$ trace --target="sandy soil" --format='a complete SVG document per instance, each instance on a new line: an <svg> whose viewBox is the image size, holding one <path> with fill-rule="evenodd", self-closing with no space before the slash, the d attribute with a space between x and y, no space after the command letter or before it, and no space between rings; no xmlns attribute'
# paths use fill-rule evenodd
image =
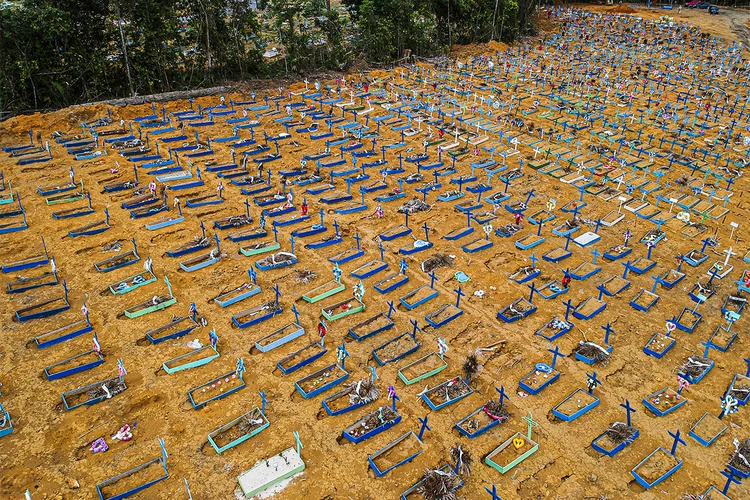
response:
<svg viewBox="0 0 750 500"><path fill-rule="evenodd" d="M547 302L535 296L536 314L507 325L496 319L498 309L530 291L506 278L521 265L529 265L531 252L517 249L513 242L537 230L531 223L509 239L492 236L494 247L472 255L460 251L462 240L448 241L441 237L466 224L466 217L435 197L453 187L444 176L442 189L427 196L433 210L409 218L417 238L425 221L431 228L432 249L407 258L409 283L383 297L371 286L399 268L398 249L409 244L410 237L384 242L389 269L365 280L367 311L328 323L327 355L286 377L275 368L280 359L316 339L321 306L300 301L300 295L332 278L329 257L354 246L353 233L358 230L367 255L341 266L348 293L356 282L347 274L378 255L376 235L404 220L395 210L401 201L384 204L385 218L372 217L378 192L367 196L368 212L326 217L326 224L338 220L345 242L314 251L303 246L332 232L297 240L295 250L300 260L294 267L257 273L263 293L223 309L210 299L247 278L247 269L264 256L244 257L237 250L250 242L221 242L227 256L215 265L193 273L181 271L178 263L190 257L168 258L163 252L197 235L201 219L213 235L212 220L244 212L244 196L226 180L225 204L185 210L185 223L151 232L119 206L125 196L102 194L102 184L132 178L131 164L114 154L92 161L75 162L59 145L53 144L54 161L21 168L3 153L0 168L23 197L30 227L27 231L0 235L0 261L9 262L37 252L42 234L70 290L71 311L22 324L13 321L13 311L61 293L60 287L41 287L22 294L0 295L2 404L10 411L16 431L0 440L0 498L20 498L28 487L34 499L94 499L95 484L158 456L157 436L166 442L171 477L133 498L187 498L182 478L188 478L195 499L231 499L238 475L258 461L294 444L292 431L300 431L307 470L277 498L346 499L394 498L421 477L424 468L447 462L449 448L458 441L474 453L474 473L459 492L468 499L485 498L485 486L496 484L504 499L525 498L677 498L684 492L702 492L711 484L724 486L719 472L734 450L731 439L748 437L748 408L724 419L731 427L708 449L688 437L689 427L705 412L719 414L719 401L735 373L743 372L748 351L744 317L732 329L741 333L727 352L711 351L716 365L701 383L684 391L688 404L664 418L655 418L640 403L644 397L667 386L676 387L676 367L689 355L703 352L702 342L722 323L720 306L745 266L741 259L748 249L743 230L750 206L743 198L746 178L736 181L727 217L706 220L708 231L694 240L665 224L668 235L653 252L656 268L640 276L630 273L631 287L616 297L603 297L609 307L590 321L575 320L576 328L555 343L569 355L581 339L579 328L600 339L600 325L612 322L614 351L607 367L590 367L571 358L558 360L559 380L536 396L524 397L516 393L517 381L541 362L549 362L549 343L532 333L564 310L561 299L581 303L604 279L622 272L620 261L597 260L603 271L585 281L572 281L568 294ZM336 441L345 426L371 411L370 406L342 416L317 418L321 400L344 386L307 401L294 390L294 382L335 361L335 346L347 339L349 381L370 376L371 350L402 331L411 331L410 319L416 319L425 331L417 335L423 347L406 358L378 368L381 390L393 383L399 393L402 424L358 446L339 446ZM420 400L421 384L405 387L397 378L398 369L436 349L438 335L451 346L440 381L460 374L463 357L476 349L507 340L501 347L484 353L484 371L472 385L476 393L434 414ZM677 345L661 360L645 355L643 346L670 318L695 305L686 294L730 245L738 255L717 294L698 308L704 318L692 336L676 330ZM43 367L91 348L90 333L43 351L27 344L35 336L78 319L85 301L108 361L94 370L51 382L42 377ZM456 255L455 267L436 270L440 299L408 312L400 308L393 315L396 327L357 344L347 336L348 328L387 308L386 302L430 281L418 263L438 252ZM550 198L557 199L556 219L543 228L544 242L533 250L538 257L566 242L550 232L566 217L559 209L579 196L576 189L525 167L525 175L510 184L511 201L524 201L529 190L536 190L527 214L543 209ZM142 258L150 256L160 281L124 295L104 293L108 285L142 270L141 263L105 274L96 272L92 264L115 254L102 251L101 245L119 239L127 251L131 237L136 236ZM648 313L638 312L628 304L640 288L651 289L651 276L674 267L674 256L700 246L699 239L717 230L722 243L699 268L682 265L687 277L671 290L659 288L661 298ZM21 143L29 127L47 138L53 130L76 133L80 122L106 115L104 105L11 119L0 125L0 145ZM410 429L418 430L418 419L430 413L431 432L426 433L423 453L411 463L375 480L366 457ZM259 390L267 393L270 427L251 440L218 456L205 444L208 433L260 404ZM629 471L658 446L672 447L667 431L680 428L689 445L677 451L685 466L671 478L647 493L635 483ZM57 221L50 214L67 206L45 204L35 187L66 180L71 164L91 192L96 215ZM540 450L504 476L480 461L513 433L527 430L521 417L531 412L539 425L534 432ZM503 385L509 391L511 420L472 441L459 437L454 424L496 394L493 388ZM116 359L124 359L128 390L98 405L66 412L60 408L61 392L116 375ZM238 357L245 358L247 388L197 412L187 403L187 391L232 370ZM642 436L613 459L603 458L589 446L612 422L625 419L621 404L627 398L638 411L632 419ZM596 391L602 402L580 422L564 423L553 418L550 409L586 382L586 372L596 369L603 385ZM197 336L206 345L210 327L217 328L221 357L205 366L171 375L157 374L162 362L186 351L186 343ZM210 325L183 338L154 345L142 341L146 331L185 314L192 300ZM717 17L686 9L664 13L699 25L709 32L745 41L744 13L725 11ZM629 212L615 227L601 227L600 251L621 243L625 228L633 232L631 259L647 254L639 239L653 226ZM248 353L254 341L292 321L291 305L295 302L307 334L269 353ZM284 313L243 331L232 326L231 315L272 299L274 282L280 289ZM463 284L462 316L435 332L422 319L439 304L455 300L456 270L464 271L472 280ZM161 278L167 273L179 304L137 319L124 319L122 310L166 291ZM267 165L274 171L297 167L302 156L325 146L293 133L300 146L282 145L283 159ZM541 261L539 283L562 278L562 269L591 259L590 250L569 245L575 256L558 264ZM95 237L70 239L66 231L100 218L108 205L113 228ZM581 216L593 220L617 209L617 197L608 202L587 193ZM205 172L206 186L177 193L181 199L215 192L217 175ZM150 114L148 106L111 109L117 120ZM198 130L202 138L228 136L232 127L221 123ZM135 425L133 441L118 442L109 438L125 423ZM310 284L296 284L293 270L307 268L320 275ZM101 436L111 445L107 453L92 455L87 447ZM281 251L289 251L291 226L280 228ZM229 162L230 146L215 143L216 159ZM2 276L3 283L39 273L41 268ZM379 72L372 76L405 84L400 72ZM270 136L285 130L270 117L262 120ZM380 144L397 141L400 136L383 125ZM662 181L673 181L690 170L675 165ZM470 154L457 162L458 175L469 175ZM509 213L500 207L494 227L514 221ZM315 196L306 196L314 223L320 207ZM730 490L733 498L750 498L746 484ZM730 220L742 223L733 243L729 241ZM527 162L535 157L534 149L522 145L520 156ZM471 54L505 49L494 45L468 49ZM169 113L188 108L188 102L168 103ZM409 146L420 152L422 136L408 138ZM651 19L663 13L652 10L637 12ZM581 133L582 148L590 143L591 135ZM201 105L217 105L217 98L204 98ZM468 241L483 234L477 224ZM251 213L257 222L261 209L252 205ZM417 171L413 164L403 162L408 174ZM393 151L387 152L392 166L398 162ZM389 189L397 186L394 176L388 176ZM415 185L404 185L410 200ZM616 107L610 106L604 113L613 118ZM491 193L504 186L495 179ZM118 160L121 173L110 173ZM297 205L303 189L295 188Z"/></svg>

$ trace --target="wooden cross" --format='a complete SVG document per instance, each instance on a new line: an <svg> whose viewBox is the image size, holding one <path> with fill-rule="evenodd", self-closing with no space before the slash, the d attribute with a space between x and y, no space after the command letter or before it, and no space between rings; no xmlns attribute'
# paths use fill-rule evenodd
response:
<svg viewBox="0 0 750 500"><path fill-rule="evenodd" d="M597 259L601 254L596 247L594 249L591 253L593 256L593 264L596 264Z"/></svg>
<svg viewBox="0 0 750 500"><path fill-rule="evenodd" d="M291 310L295 316L295 321L297 325L300 325L299 312L296 306L296 304L293 304Z"/></svg>
<svg viewBox="0 0 750 500"><path fill-rule="evenodd" d="M657 288L659 284L663 284L664 282L662 278L659 274L655 276L650 277L655 280L651 290L651 294L655 294L656 288Z"/></svg>
<svg viewBox="0 0 750 500"><path fill-rule="evenodd" d="M503 404L505 399L509 399L505 392L504 386L500 386L502 387L499 389L495 387L495 389L499 394L499 402L501 406Z"/></svg>
<svg viewBox="0 0 750 500"><path fill-rule="evenodd" d="M392 410L396 412L397 405L397 401L401 401L400 397L396 394L395 388L392 387L394 386L389 386L389 393L392 400Z"/></svg>
<svg viewBox="0 0 750 500"><path fill-rule="evenodd" d="M553 356L552 362L550 366L551 370L555 370L556 363L558 357L564 357L566 356L559 351L559 348L556 344L554 349L548 349L548 353L549 351Z"/></svg>
<svg viewBox="0 0 750 500"><path fill-rule="evenodd" d="M274 289L275 297L275 303L278 307L279 299L282 295L279 289L278 284L274 284L273 291Z"/></svg>
<svg viewBox="0 0 750 500"><path fill-rule="evenodd" d="M294 431L293 433L296 443L296 450L298 455L300 455L301 449L305 448L302 444L301 440L300 440L298 431Z"/></svg>
<svg viewBox="0 0 750 500"><path fill-rule="evenodd" d="M276 241L278 244L278 229L276 225L274 225L272 230L274 234L275 243Z"/></svg>
<svg viewBox="0 0 750 500"><path fill-rule="evenodd" d="M332 271L335 280L340 283L341 275L342 275L342 271L338 265L338 263L335 263L335 266Z"/></svg>
<svg viewBox="0 0 750 500"><path fill-rule="evenodd" d="M408 267L408 265L405 258L402 258L402 259L400 263L399 273L403 275L405 275L405 273Z"/></svg>
<svg viewBox="0 0 750 500"><path fill-rule="evenodd" d="M262 403L261 413L265 416L265 406L269 404L267 400L265 391L261 390L259 393Z"/></svg>
<svg viewBox="0 0 750 500"><path fill-rule="evenodd" d="M421 424L421 426L418 437L419 441L421 442L423 441L423 437L425 430L429 430L429 431L433 430L428 426L428 415L427 415L422 419L423 418L418 418L418 419Z"/></svg>
<svg viewBox="0 0 750 500"><path fill-rule="evenodd" d="M358 235L358 229L355 233L355 236L354 234L353 239L355 239L357 245L357 249L360 250L361 248L360 243L362 238Z"/></svg>
<svg viewBox="0 0 750 500"><path fill-rule="evenodd" d="M566 307L565 317L565 321L567 322L569 317L569 314L572 309L575 309L575 307L570 299L561 303Z"/></svg>
<svg viewBox="0 0 750 500"><path fill-rule="evenodd" d="M457 309L459 306L461 297L465 296L466 295L462 290L461 286L459 286L458 289L454 289L454 293L455 291L457 295L456 305Z"/></svg>
<svg viewBox="0 0 750 500"><path fill-rule="evenodd" d="M485 489L491 496L492 500L502 500L502 499L497 492L496 484L492 484L492 489L485 487Z"/></svg>
<svg viewBox="0 0 750 500"><path fill-rule="evenodd" d="M675 434L668 430L668 434L674 438L674 440L670 453L673 457L675 455L678 445L678 444L682 444L686 446L686 442L681 438L681 431L678 429Z"/></svg>
<svg viewBox="0 0 750 500"><path fill-rule="evenodd" d="M339 227L340 227L337 221L338 220L334 220L333 227L334 225L335 235L337 238L340 234L339 233Z"/></svg>
<svg viewBox="0 0 750 500"><path fill-rule="evenodd" d="M413 327L413 331L411 335L414 340L415 340L417 331L422 331L420 327L419 328L418 323L417 321L412 319L410 322L411 323Z"/></svg>
<svg viewBox="0 0 750 500"><path fill-rule="evenodd" d="M350 357L350 356L346 348L346 343L342 341L342 345L338 346L337 349L337 359L342 369L345 369L345 362L346 358Z"/></svg>
<svg viewBox="0 0 750 500"><path fill-rule="evenodd" d="M531 440L532 432L532 428L536 426L538 426L538 424L534 421L533 420L531 412L530 412L528 416L529 417L522 417L522 420L526 421L528 425L527 430L527 438Z"/></svg>
<svg viewBox="0 0 750 500"><path fill-rule="evenodd" d="M535 286L535 282L532 282L531 285L527 285L530 289L529 303L533 303L533 296L534 294L537 290Z"/></svg>
<svg viewBox="0 0 750 500"><path fill-rule="evenodd" d="M390 319L392 314L395 310L395 306L393 301L387 301L387 304L389 307L388 313L386 315L388 319Z"/></svg>
<svg viewBox="0 0 750 500"><path fill-rule="evenodd" d="M592 394L594 389L598 386L604 384L597 378L597 374L595 370L592 374L587 373L585 374L589 377L587 381L587 385L588 393Z"/></svg>
<svg viewBox="0 0 750 500"><path fill-rule="evenodd" d="M632 269L631 262L632 261L628 260L626 262L622 264L624 266L623 279L626 279L627 277L628 271L630 271Z"/></svg>
<svg viewBox="0 0 750 500"><path fill-rule="evenodd" d="M532 261L532 268L536 269L536 263L538 260L538 258L536 257L534 252L532 252L532 254L530 257L531 263ZM540 223L540 227L541 229L541 225Z"/></svg>
<svg viewBox="0 0 750 500"><path fill-rule="evenodd" d="M431 279L430 288L433 289L434 289L435 282L437 278L437 277L435 273L433 269L429 275L429 276Z"/></svg>
<svg viewBox="0 0 750 500"><path fill-rule="evenodd" d="M320 217L320 223L322 227L324 224L325 209L321 208L318 213L319 213Z"/></svg>
<svg viewBox="0 0 750 500"><path fill-rule="evenodd" d="M726 267L728 264L730 257L734 255L736 255L738 254L732 251L732 247L730 247L722 253L726 253L726 257L724 261L724 266Z"/></svg>
<svg viewBox="0 0 750 500"><path fill-rule="evenodd" d="M421 228L425 231L425 241L429 242L429 229L430 229L426 221Z"/></svg>
<svg viewBox="0 0 750 500"><path fill-rule="evenodd" d="M727 481L724 486L722 490L722 494L726 495L731 484L734 483L739 485L741 482L737 477L736 479L734 469L730 469L730 471L722 470L721 474L727 478Z"/></svg>
<svg viewBox="0 0 750 500"><path fill-rule="evenodd" d="M631 413L635 413L636 411L635 409L631 407L629 400L628 401L627 398L625 403L619 405L622 407L626 410L626 416L627 426L631 428Z"/></svg>

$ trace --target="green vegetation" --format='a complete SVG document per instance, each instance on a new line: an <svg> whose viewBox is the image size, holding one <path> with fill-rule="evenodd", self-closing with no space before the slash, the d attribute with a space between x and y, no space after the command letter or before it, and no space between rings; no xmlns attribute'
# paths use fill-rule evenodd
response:
<svg viewBox="0 0 750 500"><path fill-rule="evenodd" d="M422 57L444 52L449 45L513 39L527 26L533 0L453 0L344 0L344 5L331 5L330 0L258 0L258 11L253 10L247 0L24 0L0 8L0 113L59 108L73 104L119 97L190 89L250 78L268 78L290 73L300 74L323 70L345 71L357 58L383 65L402 58L406 49Z"/></svg>

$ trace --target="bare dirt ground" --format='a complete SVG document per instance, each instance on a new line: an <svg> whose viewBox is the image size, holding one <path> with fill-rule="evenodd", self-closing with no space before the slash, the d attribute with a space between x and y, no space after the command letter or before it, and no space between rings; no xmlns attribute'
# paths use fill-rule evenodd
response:
<svg viewBox="0 0 750 500"><path fill-rule="evenodd" d="M384 296L373 290L374 284L399 268L399 249L413 241L411 236L384 243L389 270L364 280L366 311L328 323L327 355L293 374L283 375L275 366L279 360L316 339L321 308L351 295L353 269L378 256L377 235L405 220L396 210L401 201L383 204L384 218L373 217L377 192L367 196L368 211L339 216L294 185L296 205L306 196L314 224L320 207L327 211L326 225L338 220L345 243L315 251L303 245L319 236L296 239L297 266L258 274L262 293L225 309L212 302L213 297L248 280L247 270L259 258L240 255L239 244L221 240L227 256L215 265L190 274L179 269L180 258L169 258L164 252L198 234L201 220L213 236L212 220L244 212L245 195L224 179L226 201L219 205L185 209L185 223L156 231L145 230L146 219L133 219L119 206L126 196L103 194L103 184L132 178L132 165L114 153L96 160L76 161L54 142L52 162L21 167L3 153L0 168L22 196L28 216L29 230L0 235L0 261L6 263L35 253L42 235L70 289L71 310L46 319L17 323L13 311L61 293L60 287L42 287L20 295L0 294L0 378L3 404L11 415L16 432L0 439L0 498L21 498L28 487L34 499L95 499L95 484L160 455L157 438L165 438L170 478L136 495L140 499L187 499L183 478L188 478L194 499L232 499L237 476L258 461L294 445L292 431L299 431L307 470L276 497L282 499L395 499L429 468L449 462L449 448L459 442L474 455L473 473L457 493L468 499L487 498L485 488L495 484L504 499L675 498L725 483L719 472L735 449L731 440L748 438L748 407L724 419L730 428L710 447L700 446L687 432L706 411L718 416L720 399L735 373L744 372L743 357L748 357L745 317L733 326L741 335L727 352L711 351L716 366L702 382L685 390L687 406L661 419L650 414L640 400L663 387L676 387L677 369L720 324L723 297L735 291L748 245L743 228L729 241L729 222L737 221L744 229L750 208L743 195L747 188L746 176L736 180L728 216L705 222L723 243L701 267L682 266L688 277L672 290L660 290L661 298L648 313L635 311L628 303L640 288L651 289L651 276L676 266L674 256L702 245L682 234L680 225L666 224L668 235L653 252L658 267L642 275L629 275L631 287L616 297L605 297L607 309L590 321L574 320L577 328L554 342L568 358L557 361L562 377L536 397L518 393L518 381L540 362L549 362L551 343L533 333L555 315L564 316L563 299L577 304L599 292L595 287L610 276L622 276L622 263L598 260L604 270L585 281L573 281L570 292L553 300L534 299L538 312L510 325L497 320L497 310L520 297L528 297L529 289L507 279L519 266L530 264L531 252L518 249L513 241L537 230L527 222L516 238L491 237L494 247L470 256L459 245L484 235L477 223L474 234L455 243L442 237L466 224L466 216L431 192L426 200L434 207L409 219L416 238L424 237L419 227L429 223L434 248L407 258L410 283ZM377 368L382 401L339 417L323 416L320 400L343 386L306 401L296 392L294 382L336 360L335 346L347 341L349 382L370 376L371 350L411 327L412 318L422 326L421 349L402 360ZM124 295L108 294L107 285L141 271L141 263L106 274L96 272L94 263L112 255L101 246L118 239L126 251L135 236L142 258L152 257L157 276L168 275L179 304L138 319L124 319L122 310L166 291L161 281ZM694 334L676 333L677 344L661 361L643 353L643 346L674 315L694 304L686 294L730 245L736 253L733 273L720 282L720 293L698 308L705 318ZM79 318L85 301L107 362L98 368L51 382L42 375L44 367L92 348L90 333L41 351L28 342L36 336ZM431 279L419 269L421 261L438 252L456 255L454 267L436 270L439 297L410 312L401 307L393 314L396 327L358 343L347 336L348 328L388 308L387 304ZM533 250L537 256L566 243L550 231L569 217L560 207L579 198L578 190L525 167L525 175L511 184L512 201L524 201L530 189L537 193L527 214L543 209L556 198L555 219L543 227L545 242ZM107 114L104 105L11 119L0 125L0 145L22 143L29 128L48 137L53 130L78 133L80 122ZM433 413L418 397L423 390L460 374L465 356L487 346L500 346L480 357L484 369L472 386L476 392L454 405ZM259 405L261 389L268 396L270 427L249 441L217 456L206 443L208 433ZM409 464L375 479L366 457L409 430L416 430L426 414L432 431L425 435L424 452ZM685 464L674 476L649 491L642 489L629 471L658 446L671 447L669 432L679 429L688 444L677 452ZM343 429L384 403L387 385L397 388L403 420L397 427L357 445L336 442ZM75 219L54 220L53 212L83 203L47 205L36 187L66 181L70 165L85 182L97 214ZM483 458L527 423L520 418L531 413L539 426L533 431L540 450L504 476L483 463ZM502 386L508 391L511 420L472 441L458 435L454 424L496 395L494 388ZM96 405L67 412L61 407L61 392L117 375L116 359L125 361L128 391ZM748 13L723 10L719 16L686 9L679 15L674 11L639 10L637 14L652 19L664 14L699 24L707 32L746 42ZM233 369L238 356L245 359L247 388L196 412L187 402L188 390ZM627 398L638 411L632 418L642 435L615 458L603 457L590 444L614 421L625 420L621 405ZM594 369L603 385L595 390L602 403L571 424L556 420L550 410L580 386ZM341 266L346 291L313 305L299 297L332 278L330 256L356 245L352 237L358 231L367 256ZM206 345L210 328L217 329L221 357L205 366L168 375L159 370L163 362L189 351L186 343L197 337ZM144 341L145 332L187 312L191 300L210 325L185 337L154 345ZM448 343L448 369L422 383L406 386L398 379L397 370L437 349L438 337ZM601 343L602 326L609 322L614 329L612 358L607 366L586 366L571 354L583 336ZM627 212L627 220L601 231L600 251L621 243L625 229L632 231L633 259L647 252L638 240L654 225ZM274 283L280 287L283 314L245 330L232 327L231 315L272 299ZM306 335L268 353L250 352L254 342L293 320L292 304L299 309ZM438 330L428 327L423 317L443 304L455 302L455 272L461 270L472 279L463 285L462 316ZM291 131L298 146L282 140L282 159L268 164L274 172L297 167L303 155L323 150L324 144ZM563 277L563 269L591 259L590 250L570 244L575 256L558 264L542 262L537 285ZM105 206L112 213L112 228L98 236L70 239L66 231L102 218ZM581 215L593 221L618 208L616 204L587 193ZM401 83L425 93L423 86L397 72L378 71L371 91ZM177 192L181 200L216 192L217 174L204 172L205 186ZM150 114L148 105L111 109L116 121ZM201 138L231 135L231 126L222 122L200 129ZM131 442L114 441L109 437L126 423L135 427ZM313 270L319 277L307 285L295 282L294 270ZM216 143L214 156L220 164L230 161L230 146ZM39 268L2 275L2 283L37 274ZM399 134L384 125L379 145L399 141ZM292 226L278 228L282 250L289 250ZM105 436L110 451L92 455L90 443ZM522 144L519 155L527 166L540 152ZM262 121L270 135L285 131L271 116ZM733 485L731 498L750 498L749 487ZM469 154L456 162L459 174L471 174ZM494 227L512 222L510 214L500 207ZM674 167L663 180L673 182L689 169ZM188 108L187 101L167 104L170 113ZM419 152L423 134L407 140ZM217 105L217 98L201 98L195 104ZM391 165L398 164L397 149L387 153ZM387 177L388 189L397 188L396 175ZM583 150L595 140L580 134ZM251 205L255 226L262 209ZM289 89L301 93L305 86L298 82ZM407 174L417 171L413 164L404 162ZM227 99L249 99L249 95L227 95ZM442 192L453 188L444 176ZM409 200L415 186L405 185ZM504 187L494 178L493 191ZM616 107L604 112L613 119Z"/></svg>

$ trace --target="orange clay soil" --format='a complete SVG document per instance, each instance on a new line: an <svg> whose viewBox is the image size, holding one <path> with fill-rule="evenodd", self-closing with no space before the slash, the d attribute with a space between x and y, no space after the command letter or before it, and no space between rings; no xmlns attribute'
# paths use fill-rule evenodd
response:
<svg viewBox="0 0 750 500"><path fill-rule="evenodd" d="M367 256L341 266L345 274L378 255L376 236L405 220L396 207L414 196L414 185L404 185L408 197L383 205L384 218L370 217L377 205L368 194L369 211L326 217L327 226L338 220L345 243L315 250L303 246L332 232L295 242L298 265L257 274L262 294L225 308L208 301L230 284L247 278L247 270L259 257L245 257L237 252L242 243L222 242L228 256L213 266L189 274L179 269L180 258L168 258L164 252L195 237L202 219L211 238L214 220L244 211L245 196L225 179L224 204L184 209L185 223L150 232L143 227L149 219L133 219L119 204L132 193L103 194L103 184L132 179L132 164L114 152L94 160L76 161L51 139L53 161L24 167L0 153L0 169L21 194L28 214L29 230L0 235L0 258L4 263L38 253L42 234L70 290L71 311L21 324L13 320L15 310L61 294L60 287L43 287L20 294L0 294L2 402L13 418L16 432L0 439L0 498L21 498L28 487L34 499L95 500L95 484L160 455L156 437L165 438L171 477L137 496L154 500L187 498L182 477L188 479L195 499L231 499L238 475L260 460L295 444L291 432L299 430L307 469L276 498L345 499L394 498L423 476L424 467L448 461L448 450L459 439L453 428L457 420L482 404L497 385L512 391L537 362L550 362L549 342L533 334L534 326L564 312L559 300L534 299L536 317L506 324L495 318L499 308L530 292L506 277L521 265L528 265L531 252L517 249L513 241L537 229L524 221L522 233L506 239L491 234L495 246L471 256L441 236L466 225L466 216L428 193L431 210L411 216L409 223L418 238L426 221L434 248L406 257L410 283L384 296L371 288L388 274L387 270L363 281L368 314L388 310L386 303L431 280L419 270L419 263L437 252L456 256L454 267L438 269L436 287L444 303L454 299L454 271L463 270L472 280L463 284L465 314L439 330L416 334L425 347L411 357L378 368L381 386L396 385L403 429L384 433L359 446L339 446L336 442L346 424L370 411L365 408L347 416L316 419L322 396L305 401L293 392L300 373L284 376L274 368L278 360L311 342L306 335L267 354L248 354L253 341L292 321L291 302L306 291L331 279L330 257L354 245L352 237L357 229ZM742 271L741 257L748 251L742 223L750 217L750 202L739 196L748 187L746 174L733 184L735 195L725 218L705 220L708 230L695 240L683 236L681 223L664 224L667 236L653 252L657 268L641 276L630 275L632 290L651 289L651 276L674 266L674 256L702 246L698 240L717 230L724 249L733 244L735 270L720 282L720 291L697 309L704 318L694 336L675 331L677 346L660 361L642 353L643 346L665 320L694 305L687 296L689 285L705 278L706 267L725 256L708 249L710 260L699 268L682 265L687 278L672 290L658 289L661 298L647 314L629 307L630 294L607 298L608 308L591 321L576 321L576 327L591 333L611 321L615 348L608 366L599 368L601 404L587 416L586 424L550 422L543 416L584 381L589 367L570 358L557 360L561 378L534 398L511 397L513 429L527 430L517 416L532 412L541 426L534 431L540 450L504 477L479 461L503 441L493 431L465 444L475 457L472 475L458 493L468 499L482 498L486 484L496 483L504 499L609 497L614 498L679 498L691 484L711 484L733 451L732 438L746 439L749 413L742 409L724 420L735 424L708 449L691 443L677 452L684 463L676 478L646 493L631 480L630 469L657 446L671 444L665 428L685 430L705 412L718 413L718 401L742 363L747 346L740 336L727 352L710 351L716 366L703 382L684 391L691 402L666 420L650 417L639 403L651 388L675 384L675 366L723 321L720 306ZM447 361L457 371L464 357L477 348L507 339L505 350L492 353L473 387L479 392L431 416L423 454L380 479L368 471L367 456L410 428L416 430L426 409L416 397L425 387L397 385L397 370L434 349L438 335L450 345ZM44 350L25 346L33 337L78 320L85 300L108 362L93 370L51 382L40 377L44 366L91 348L90 333ZM107 106L100 104L7 119L0 126L0 145L26 142L26 131L80 133L80 122L106 116ZM121 296L103 293L111 283L142 270L141 263L105 274L94 271L93 263L115 254L102 251L102 245L118 239L126 249L135 235L142 258L151 257L160 280ZM576 188L526 168L535 151L521 143L518 155L506 159L511 170L524 158L524 176L511 182L511 201L525 201L527 191L535 189L528 213L543 209L550 198L557 199L557 218L563 205L580 197ZM259 404L258 389L267 392L270 428L247 442L219 456L200 453L208 433ZM35 187L66 179L71 165L90 191L97 214L69 220L55 220L50 215L69 206L48 206ZM221 338L222 356L208 365L166 377L154 373L171 351L197 337L205 344L212 326ZM590 442L623 414L619 404L627 397L640 412L633 418L642 435L616 460L604 460L590 448ZM247 389L196 412L186 403L188 390L232 369L238 356L245 357ZM60 412L60 393L116 375L117 358L124 358L128 390L95 406ZM146 332L187 313L191 300L210 325L162 345L139 342ZM633 259L647 253L638 240L654 225L624 210L625 219L613 227L600 227L600 251L622 243L625 229L632 231ZM230 316L273 298L273 284L279 285L284 313L247 329L233 328ZM281 160L269 163L276 188L279 170L297 168L303 155L325 146L289 128L298 146L280 140ZM161 277L168 275L179 304L133 320L121 316L124 309L166 292ZM650 20L665 13L733 38L726 17L685 9L679 16L676 11L639 11ZM370 351L386 339L378 337L347 343L352 381L369 376ZM329 323L326 344L331 352L305 369L306 374L334 362L335 350L362 314ZM124 424L137 422L133 441L102 454L80 453L81 446L116 432ZM204 171L205 187L169 192L169 201L215 193L219 178L204 169L206 157L191 160ZM539 262L547 278L562 279L562 269L591 259L590 250L569 245L575 256L558 264ZM617 196L609 202L589 194L580 215L593 221L618 208ZM92 237L69 238L66 231L101 219L108 205L112 229ZM403 83L419 93L432 88L380 69L370 91ZM425 326L423 318L433 307L429 304L412 311L396 310L394 332L411 331L410 318ZM567 297L575 303L595 294L600 278L572 282ZM313 333L319 320L320 305L297 302L302 326ZM116 123L152 113L149 105L111 108ZM216 125L186 132L214 138L231 135L232 127L219 118ZM391 270L398 269L404 238L383 243ZM546 241L533 250L537 256L565 244L564 238L552 236L550 223L543 230ZM231 149L228 143L213 143L217 163L228 163ZM400 134L383 124L377 146L400 140ZM598 259L604 277L622 273L622 264ZM555 342L568 355L581 337L567 334ZM309 284L296 283L294 272L306 268L320 276ZM290 251L291 226L279 227L281 251ZM471 153L456 160L457 175L470 174ZM270 136L285 130L270 116L261 119ZM671 183L690 170L675 165L661 181ZM514 220L501 206L492 224L496 228ZM654 133L656 147L662 134L657 125L644 123L643 138ZM730 221L740 221L739 242L729 242ZM36 274L34 269L1 276L2 286L18 277ZM586 129L578 134L583 155L593 140ZM604 113L611 121L618 110L613 92ZM190 108L187 101L165 103L168 113ZM426 124L422 134L407 139L409 146L420 152ZM321 209L317 196L306 195L311 215ZM549 103L531 83L517 92L534 90L541 106ZM530 120L548 130L554 124L533 114ZM196 99L204 107L219 104L218 97ZM398 165L398 150L385 153L391 165ZM544 20L546 36L561 25ZM294 186L295 204L301 203L304 189ZM368 125L374 130L372 117L387 113L377 105ZM476 48L491 55L503 45ZM398 175L387 177L389 189L396 187ZM646 108L646 92L633 107ZM251 215L257 222L261 209L251 205ZM504 187L495 176L491 193ZM748 488L732 486L738 499ZM744 315L733 328L744 332ZM656 166L667 167L668 160L656 157ZM416 171L414 164L403 162L408 174ZM551 145L575 151L574 144L555 144ZM244 100L249 96L231 94L226 99ZM347 189L342 180L336 180L337 190ZM611 6L592 7L605 13Z"/></svg>

